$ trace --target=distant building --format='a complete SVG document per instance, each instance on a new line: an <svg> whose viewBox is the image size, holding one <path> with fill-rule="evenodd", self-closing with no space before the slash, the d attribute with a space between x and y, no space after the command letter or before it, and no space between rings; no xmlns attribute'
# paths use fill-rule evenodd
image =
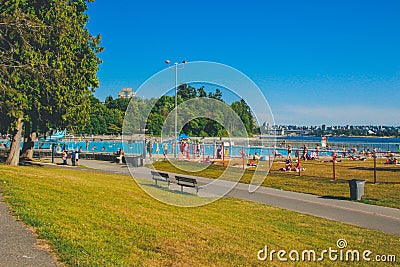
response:
<svg viewBox="0 0 400 267"><path fill-rule="evenodd" d="M118 98L131 98L136 96L136 92L134 92L133 93L132 88L123 88L122 90L118 92Z"/></svg>
<svg viewBox="0 0 400 267"><path fill-rule="evenodd" d="M264 129L266 130L270 130L271 128L271 126L269 122L265 121L263 124Z"/></svg>

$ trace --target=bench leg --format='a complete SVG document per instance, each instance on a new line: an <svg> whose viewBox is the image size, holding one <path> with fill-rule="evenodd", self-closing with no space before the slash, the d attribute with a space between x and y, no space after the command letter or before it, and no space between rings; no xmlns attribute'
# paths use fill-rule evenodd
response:
<svg viewBox="0 0 400 267"><path fill-rule="evenodd" d="M183 186L181 186L181 191L183 194Z"/></svg>
<svg viewBox="0 0 400 267"><path fill-rule="evenodd" d="M155 185L158 186L158 182L159 181L155 180Z"/></svg>
<svg viewBox="0 0 400 267"><path fill-rule="evenodd" d="M168 181L168 188L170 188L170 181Z"/></svg>
<svg viewBox="0 0 400 267"><path fill-rule="evenodd" d="M195 187L196 191L196 194L198 194L198 190L199 190L198 186Z"/></svg>

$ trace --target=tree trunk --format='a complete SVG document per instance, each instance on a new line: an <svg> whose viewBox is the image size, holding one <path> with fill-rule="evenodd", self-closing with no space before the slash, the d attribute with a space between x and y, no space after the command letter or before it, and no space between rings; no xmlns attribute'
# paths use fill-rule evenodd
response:
<svg viewBox="0 0 400 267"><path fill-rule="evenodd" d="M18 118L17 123L15 127L15 131L13 136L11 145L10 150L8 156L6 160L6 165L14 166L18 166L19 162L20 150L20 144L22 133L23 122L22 121L22 117Z"/></svg>
<svg viewBox="0 0 400 267"><path fill-rule="evenodd" d="M32 128L31 130L30 125L25 124L25 129L24 142L21 154L21 158L24 158L29 160L33 160L34 144L34 142L36 139L37 134L33 124L32 123ZM31 132L32 130L32 134Z"/></svg>

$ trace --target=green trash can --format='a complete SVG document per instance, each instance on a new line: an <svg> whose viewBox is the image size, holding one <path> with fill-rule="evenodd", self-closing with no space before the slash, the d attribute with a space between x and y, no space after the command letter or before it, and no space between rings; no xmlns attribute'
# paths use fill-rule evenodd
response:
<svg viewBox="0 0 400 267"><path fill-rule="evenodd" d="M350 191L350 199L353 200L361 200L364 194L364 190L365 180L353 179L349 181Z"/></svg>

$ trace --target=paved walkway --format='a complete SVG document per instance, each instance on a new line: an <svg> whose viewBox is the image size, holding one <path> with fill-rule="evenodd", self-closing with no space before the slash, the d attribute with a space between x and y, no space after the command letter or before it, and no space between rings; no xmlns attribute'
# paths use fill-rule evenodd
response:
<svg viewBox="0 0 400 267"><path fill-rule="evenodd" d="M359 226L366 228L384 232L390 234L400 235L400 210L398 209L366 204L352 201L333 199L307 194L281 190L264 187L260 187L255 193L248 193L248 184L238 184L227 196L239 198L302 213ZM91 168L114 173L126 174L130 174L129 170L126 166L108 162L103 162L88 160L82 160L81 164ZM143 167L139 168L133 168L132 172L135 177L144 178L151 178L150 170L146 168ZM196 178L200 186L208 184L216 180L199 177L193 177ZM223 187L232 187L230 182L224 181L225 182L217 185Z"/></svg>
<svg viewBox="0 0 400 267"><path fill-rule="evenodd" d="M8 207L4 202L2 197L0 194L0 266L9 267L16 266L20 267L29 266L57 266L53 258L49 252L36 247L36 240L31 231L30 231L21 223L15 220L15 218L10 215Z"/></svg>

